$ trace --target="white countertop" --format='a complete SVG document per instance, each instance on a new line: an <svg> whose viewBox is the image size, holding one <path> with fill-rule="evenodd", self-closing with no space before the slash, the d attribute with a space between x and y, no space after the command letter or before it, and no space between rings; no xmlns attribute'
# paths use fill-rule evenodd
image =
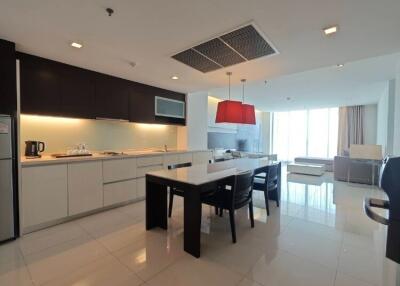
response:
<svg viewBox="0 0 400 286"><path fill-rule="evenodd" d="M202 164L194 165L190 167L174 169L175 170L162 170L149 172L146 174L166 179L181 182L193 185L199 185L219 180L240 173L280 163L276 161L271 161L265 158L259 159L241 158L243 159L238 159L214 163L212 164Z"/></svg>
<svg viewBox="0 0 400 286"><path fill-rule="evenodd" d="M95 153L91 156L78 157L56 158L49 155L44 155L40 158L29 159L24 156L21 157L21 163L22 167L27 166L55 164L75 162L79 162L95 160L121 159L123 158L138 157L157 156L178 154L182 153L207 151L209 150L190 150L192 151L184 150L173 150L166 152L161 151L145 150L137 150L135 151L123 151L123 155L106 155L99 153Z"/></svg>

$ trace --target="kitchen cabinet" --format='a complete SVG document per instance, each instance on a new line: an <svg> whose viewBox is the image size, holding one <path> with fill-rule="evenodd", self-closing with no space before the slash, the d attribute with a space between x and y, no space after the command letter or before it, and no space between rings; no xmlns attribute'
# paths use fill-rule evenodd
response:
<svg viewBox="0 0 400 286"><path fill-rule="evenodd" d="M17 53L20 61L21 112L29 114L49 115L82 118L95 118L95 113L93 107L95 104L95 87L92 72L65 64L21 53Z"/></svg>
<svg viewBox="0 0 400 286"><path fill-rule="evenodd" d="M67 166L65 163L60 165L51 165L22 168L22 174L21 178L22 182L21 198L22 208L22 225L23 229L38 225L66 217L68 213Z"/></svg>
<svg viewBox="0 0 400 286"><path fill-rule="evenodd" d="M129 81L114 77L101 74L96 76L96 103L95 107L96 113L96 118L102 118L122 120L129 120L129 99L131 91L131 87Z"/></svg>
<svg viewBox="0 0 400 286"><path fill-rule="evenodd" d="M164 155L164 160L163 164L164 168L168 168L169 165L179 164L179 156L176 154L168 154Z"/></svg>
<svg viewBox="0 0 400 286"><path fill-rule="evenodd" d="M210 161L213 157L212 152L210 151L201 151L197 152L193 152L193 164L205 164L209 163L209 159Z"/></svg>
<svg viewBox="0 0 400 286"><path fill-rule="evenodd" d="M144 156L91 159L87 161L72 161L59 163L52 160L46 163L37 165L23 164L29 162L22 162L21 221L24 233L28 233L44 226L51 225L75 216L83 215L91 211L101 210L105 207L116 206L145 198L146 192L146 180L145 176L147 172L165 169L168 165L180 163L192 162L196 164L208 163L208 159L212 156L212 151L197 151L193 152L166 153L154 155L148 154Z"/></svg>
<svg viewBox="0 0 400 286"><path fill-rule="evenodd" d="M179 163L192 163L193 159L193 157L192 153L182 153L178 155L179 159Z"/></svg>
<svg viewBox="0 0 400 286"><path fill-rule="evenodd" d="M133 122L153 123L160 124L168 124L185 125L185 118L177 118L158 116L155 115L155 97L157 96L176 100L185 101L185 94L175 92L151 86L136 83L132 88L132 92L129 101L129 120Z"/></svg>
<svg viewBox="0 0 400 286"><path fill-rule="evenodd" d="M136 158L117 158L119 159L105 160L103 163L103 182L106 183L113 182L130 179L136 178L136 171L137 167Z"/></svg>
<svg viewBox="0 0 400 286"><path fill-rule="evenodd" d="M162 165L163 161L163 156L147 156L145 157L141 157L137 158L137 166L139 167L143 167L155 165Z"/></svg>
<svg viewBox="0 0 400 286"><path fill-rule="evenodd" d="M119 203L127 202L133 200L137 198L137 182L136 178L131 180L123 181L112 183L105 184L103 189L104 191L104 206L110 206Z"/></svg>
<svg viewBox="0 0 400 286"><path fill-rule="evenodd" d="M68 164L68 200L69 204L68 213L69 216L100 208L103 206L103 186L102 165L102 161L96 161L92 162L72 163Z"/></svg>
<svg viewBox="0 0 400 286"><path fill-rule="evenodd" d="M146 182L145 177L141 178L138 178L137 181L137 198L140 199L145 198L146 194Z"/></svg>
<svg viewBox="0 0 400 286"><path fill-rule="evenodd" d="M92 119L105 119L128 120L132 122L185 125L185 119L155 116L155 96L178 100L185 101L185 94L167 90L119 78L54 61L23 53L15 53L20 62L21 112L27 114L33 114ZM4 86L0 85L0 89L7 89L7 94L15 94L15 73L14 71L14 82L10 81ZM15 72L15 59L10 49L10 56L5 62L11 65L11 58L14 58L13 66ZM2 64L0 68L0 73L4 73ZM0 44L0 58L3 49ZM13 102L16 108L16 97ZM2 79L7 77L1 77L0 84Z"/></svg>
<svg viewBox="0 0 400 286"><path fill-rule="evenodd" d="M16 114L17 107L16 84L16 67L15 44L11 42L0 40L0 104L0 114L6 114L11 115Z"/></svg>

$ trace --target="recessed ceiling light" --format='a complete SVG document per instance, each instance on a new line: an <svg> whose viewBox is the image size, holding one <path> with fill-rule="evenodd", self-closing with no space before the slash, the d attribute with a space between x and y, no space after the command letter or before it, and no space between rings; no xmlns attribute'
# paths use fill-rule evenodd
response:
<svg viewBox="0 0 400 286"><path fill-rule="evenodd" d="M79 49L83 47L83 44L76 42L72 42L71 45L72 47L77 48Z"/></svg>
<svg viewBox="0 0 400 286"><path fill-rule="evenodd" d="M338 26L332 26L324 29L323 30L326 36L327 34L327 36L330 35L335 34L338 30Z"/></svg>
<svg viewBox="0 0 400 286"><path fill-rule="evenodd" d="M171 79L174 80L178 80L180 78L177 76L172 76Z"/></svg>

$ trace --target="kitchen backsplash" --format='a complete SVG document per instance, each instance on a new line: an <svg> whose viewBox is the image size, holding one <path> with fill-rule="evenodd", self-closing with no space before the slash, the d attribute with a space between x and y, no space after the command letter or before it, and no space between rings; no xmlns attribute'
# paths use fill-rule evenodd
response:
<svg viewBox="0 0 400 286"><path fill-rule="evenodd" d="M159 148L165 145L172 149L177 147L177 127L170 125L141 124L137 123L109 121L51 117L43 116L21 115L21 128L20 132L21 152L24 153L25 141L30 140L42 141L46 143L46 149L44 153L53 153L64 152L80 143L86 143L88 150L108 150L131 149Z"/></svg>

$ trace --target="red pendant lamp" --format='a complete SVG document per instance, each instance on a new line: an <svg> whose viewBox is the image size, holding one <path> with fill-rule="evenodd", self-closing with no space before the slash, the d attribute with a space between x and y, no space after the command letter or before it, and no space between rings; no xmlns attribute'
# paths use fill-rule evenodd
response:
<svg viewBox="0 0 400 286"><path fill-rule="evenodd" d="M243 117L242 104L240 101L236 101L230 100L230 78L232 74L231 72L227 72L227 74L229 78L229 100L222 101L218 103L216 117L215 122L218 123L243 123Z"/></svg>
<svg viewBox="0 0 400 286"><path fill-rule="evenodd" d="M242 97L243 101L242 106L242 123L244 124L248 124L255 125L256 123L255 113L255 109L254 105L246 104L244 102L244 85L246 81L246 79L242 79L241 81L243 86L243 90Z"/></svg>

